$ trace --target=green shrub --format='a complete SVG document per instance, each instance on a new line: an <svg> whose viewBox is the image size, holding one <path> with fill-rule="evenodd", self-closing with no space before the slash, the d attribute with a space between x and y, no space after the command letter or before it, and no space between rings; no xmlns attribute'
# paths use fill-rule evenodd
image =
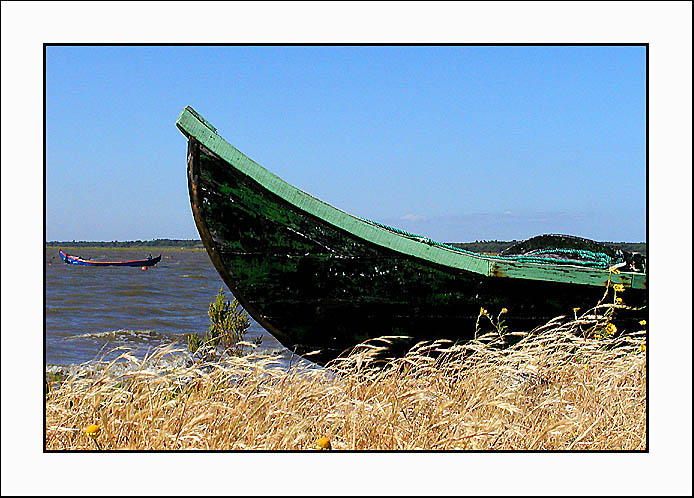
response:
<svg viewBox="0 0 694 498"><path fill-rule="evenodd" d="M188 345L189 351L192 353L196 353L200 348L203 344L203 339L197 334L192 333L187 335Z"/></svg>
<svg viewBox="0 0 694 498"><path fill-rule="evenodd" d="M208 314L210 321L209 330L203 338L196 334L191 334L187 336L190 353L197 353L204 357L215 355L219 345L226 351L231 354L240 355L243 347L238 343L242 341L250 325L250 318L240 305L236 299L226 302L223 288L220 288L215 300L209 305ZM256 344L261 343L257 339Z"/></svg>
<svg viewBox="0 0 694 498"><path fill-rule="evenodd" d="M209 336L226 349L232 349L237 348L237 343L243 340L243 337L250 325L250 319L248 315L240 306L237 300L229 301L225 301L223 288L220 288L215 300L209 307L208 312L210 320Z"/></svg>

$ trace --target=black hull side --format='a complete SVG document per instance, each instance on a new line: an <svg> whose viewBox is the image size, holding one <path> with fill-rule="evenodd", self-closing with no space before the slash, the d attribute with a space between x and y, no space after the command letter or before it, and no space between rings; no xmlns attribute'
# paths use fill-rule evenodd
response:
<svg viewBox="0 0 694 498"><path fill-rule="evenodd" d="M495 314L506 306L505 322L514 330L529 330L559 315L573 315L572 307L591 308L603 297L605 289L600 287L507 278L495 278L437 265L371 244L297 208L267 190L191 139L188 148L188 176L191 205L197 227L213 263L226 285L254 319L289 348L300 353L320 349L324 352L323 358L333 357L363 340L384 335L404 335L412 337L412 341L443 338L466 341L474 336L476 323L481 306ZM630 305L644 305L646 292L628 289L623 297ZM641 313L626 315L620 325L636 329Z"/></svg>

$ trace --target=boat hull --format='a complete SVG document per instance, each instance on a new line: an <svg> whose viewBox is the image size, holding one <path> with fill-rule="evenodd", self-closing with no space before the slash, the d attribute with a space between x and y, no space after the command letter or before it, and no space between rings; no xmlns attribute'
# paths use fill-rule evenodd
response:
<svg viewBox="0 0 694 498"><path fill-rule="evenodd" d="M390 335L411 336L410 343L418 340L444 338L465 340L473 337L481 307L494 314L507 307L506 324L517 330L529 330L559 315L573 315L572 307L586 309L595 305L605 293L604 287L537 280L494 277L437 264L371 243L297 207L232 166L193 138L189 137L188 158L188 180L191 205L196 225L213 263L225 283L253 318L289 348L300 353L321 349L323 359L328 359L368 338ZM645 305L646 292L629 288L624 293L624 300L633 305ZM635 327L642 313L625 314L620 325Z"/></svg>
<svg viewBox="0 0 694 498"><path fill-rule="evenodd" d="M156 265L161 259L161 255L155 258L144 259L142 260L118 261L101 261L85 260L85 259L70 255L61 250L60 249L59 254L62 260L67 264L83 266L114 266L137 267L148 267Z"/></svg>

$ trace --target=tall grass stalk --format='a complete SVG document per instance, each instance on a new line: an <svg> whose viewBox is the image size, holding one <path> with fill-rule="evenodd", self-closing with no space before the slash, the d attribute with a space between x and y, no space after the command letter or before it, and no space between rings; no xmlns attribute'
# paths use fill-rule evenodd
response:
<svg viewBox="0 0 694 498"><path fill-rule="evenodd" d="M95 447L82 430L91 423L100 425L99 443L104 450L136 449L140 450L225 449L301 450L315 449L317 438L328 437L333 450L642 450L646 448L646 374L645 331L626 337L584 335L579 328L587 319L580 317L566 324L556 320L532 333L515 334L519 342L503 348L501 334L486 334L464 345L441 341L419 343L403 357L383 359L390 338L373 339L356 347L349 356L334 361L325 369L280 368L277 358L261 354L225 358L222 362L158 371L151 366L173 350L164 348L142 361L125 352L119 360L133 362L135 369L119 370L117 361L87 376L69 376L46 395L46 448L50 450L86 450Z"/></svg>

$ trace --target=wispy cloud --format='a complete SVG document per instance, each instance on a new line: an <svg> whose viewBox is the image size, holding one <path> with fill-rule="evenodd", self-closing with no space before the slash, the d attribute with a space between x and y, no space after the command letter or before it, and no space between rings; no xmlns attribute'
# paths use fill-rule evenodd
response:
<svg viewBox="0 0 694 498"><path fill-rule="evenodd" d="M400 217L400 220L412 222L417 222L426 221L427 217L425 216L410 213Z"/></svg>

